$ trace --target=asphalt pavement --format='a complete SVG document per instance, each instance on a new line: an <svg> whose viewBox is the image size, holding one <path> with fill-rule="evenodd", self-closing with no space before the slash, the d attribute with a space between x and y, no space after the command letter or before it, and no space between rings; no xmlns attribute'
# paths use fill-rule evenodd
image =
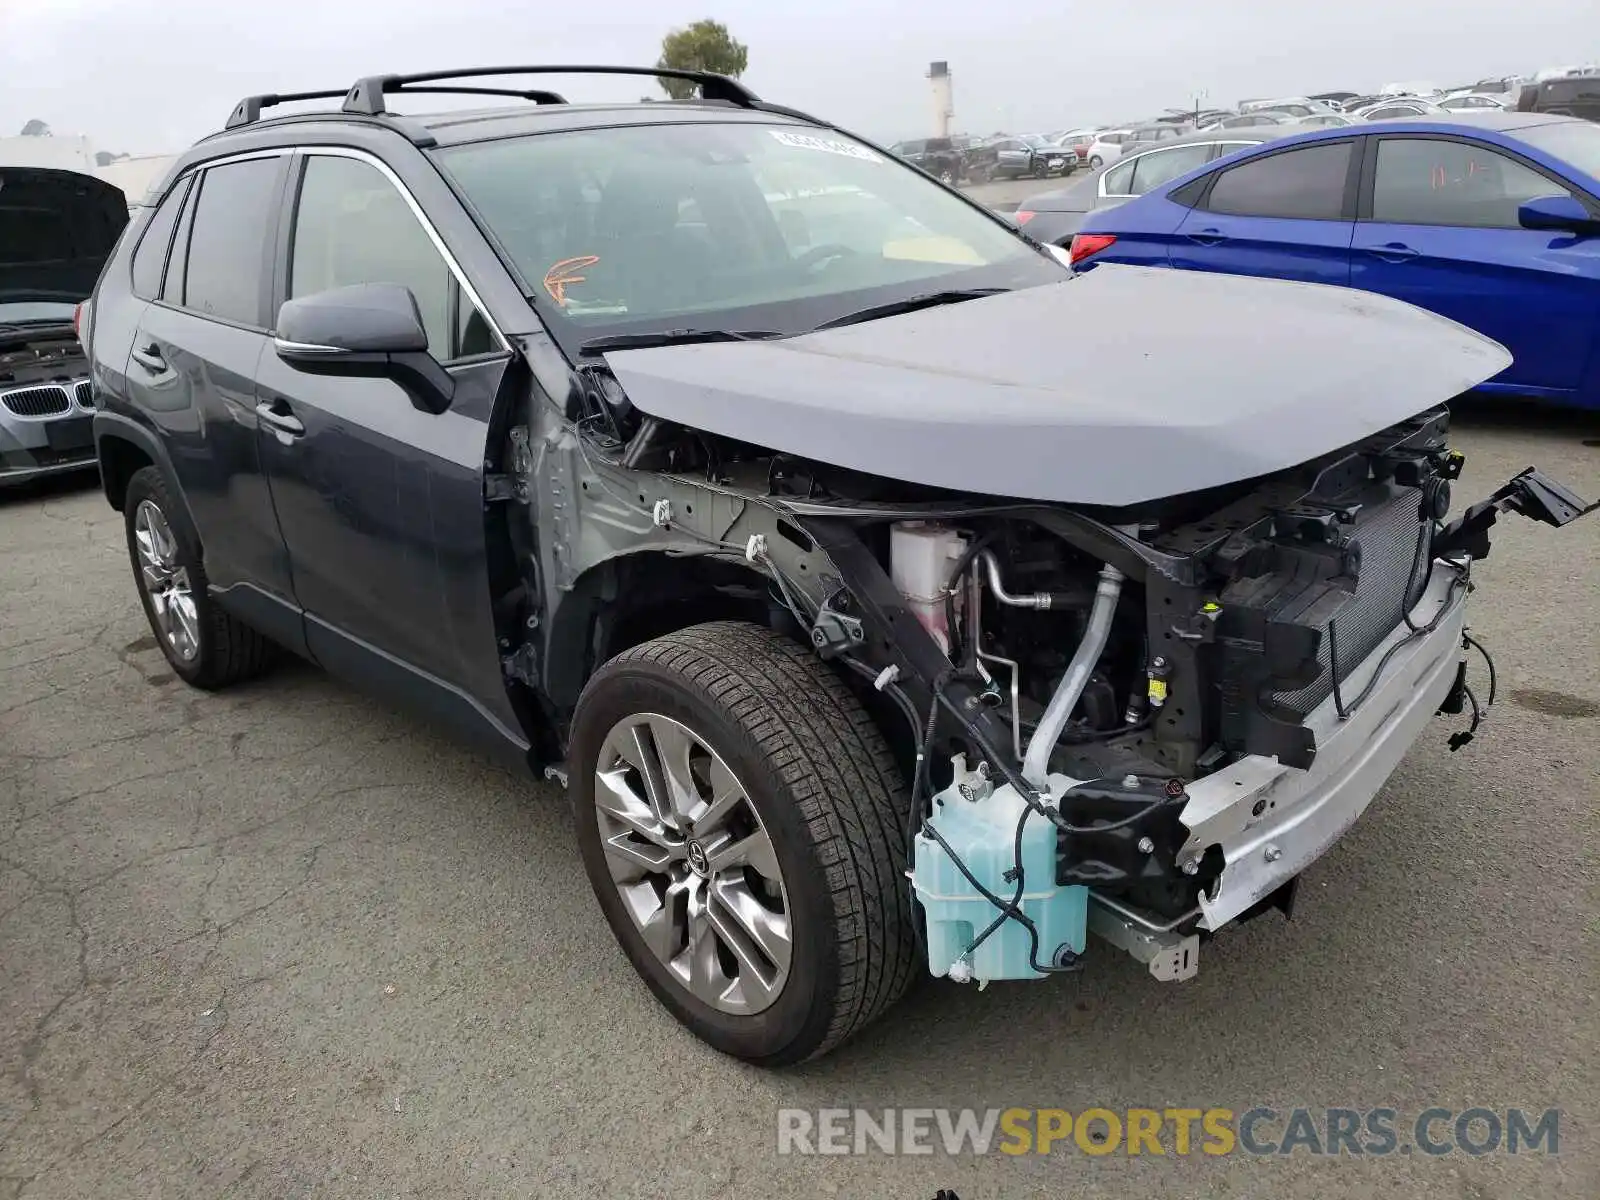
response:
<svg viewBox="0 0 1600 1200"><path fill-rule="evenodd" d="M1500 700L1472 745L1449 754L1450 721L1435 722L1364 819L1306 875L1294 921L1271 914L1206 946L1196 980L1159 985L1129 958L1096 946L1086 972L1052 982L975 987L928 980L881 1024L823 1061L777 1074L750 1068L701 1047L656 1005L613 943L587 887L561 796L503 773L415 719L296 663L239 690L205 695L174 680L136 604L120 521L89 481L0 495L0 1200L102 1197L934 1197L1227 1197L1588 1198L1600 1195L1597 809L1600 805L1600 517L1559 532L1507 517L1473 600L1472 626L1498 660ZM1088 1155L1067 1142L1050 1155L778 1155L779 1108L990 1107L1396 1108L1404 1121L1426 1108L1560 1109L1559 1153L1316 1155ZM1600 422L1507 408L1464 420L1456 442L1469 456L1458 499L1484 494L1532 462L1592 495L1600 490Z"/></svg>

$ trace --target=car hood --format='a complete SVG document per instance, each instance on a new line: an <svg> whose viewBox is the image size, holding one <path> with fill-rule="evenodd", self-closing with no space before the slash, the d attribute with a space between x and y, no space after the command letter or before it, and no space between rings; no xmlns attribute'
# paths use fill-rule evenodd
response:
<svg viewBox="0 0 1600 1200"><path fill-rule="evenodd" d="M120 189L98 178L65 170L0 166L0 302L36 300L80 301L87 298L129 218L126 199Z"/></svg>
<svg viewBox="0 0 1600 1200"><path fill-rule="evenodd" d="M1503 370L1512 359L1500 345L1444 318L1375 294L1328 286L1107 264L1071 280L782 340L688 345L614 352L605 358L634 406L646 414L790 454L910 483L1045 502L1126 506L1242 481L1307 462L1448 400ZM1263 331L1256 339L1240 340L1239 329Z"/></svg>

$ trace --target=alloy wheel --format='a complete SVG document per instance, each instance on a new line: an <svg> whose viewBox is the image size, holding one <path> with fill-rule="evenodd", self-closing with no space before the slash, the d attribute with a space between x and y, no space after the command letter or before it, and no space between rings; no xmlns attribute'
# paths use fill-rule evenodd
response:
<svg viewBox="0 0 1600 1200"><path fill-rule="evenodd" d="M140 583L148 598L157 629L173 653L183 662L191 662L197 657L200 647L199 620L188 572L177 560L177 543L169 523L158 506L149 499L141 501L136 511L134 529L140 569Z"/></svg>
<svg viewBox="0 0 1600 1200"><path fill-rule="evenodd" d="M761 1012L776 1001L788 977L793 952L787 895L773 844L744 786L707 742L679 720L647 713L628 716L613 726L602 744L595 771L595 809L607 867L624 905L650 950L696 999L722 1012L745 1015Z"/></svg>

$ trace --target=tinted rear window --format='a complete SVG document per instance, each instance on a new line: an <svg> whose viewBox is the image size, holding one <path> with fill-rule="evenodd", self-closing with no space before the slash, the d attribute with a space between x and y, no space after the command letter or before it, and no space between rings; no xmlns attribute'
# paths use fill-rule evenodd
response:
<svg viewBox="0 0 1600 1200"><path fill-rule="evenodd" d="M277 178L281 161L276 157L225 164L205 171L190 233L183 305L206 315L250 325L260 325L265 245L277 215Z"/></svg>
<svg viewBox="0 0 1600 1200"><path fill-rule="evenodd" d="M1352 144L1346 141L1316 145L1254 159L1220 173L1204 206L1211 211L1230 214L1303 219L1338 219L1342 213Z"/></svg>

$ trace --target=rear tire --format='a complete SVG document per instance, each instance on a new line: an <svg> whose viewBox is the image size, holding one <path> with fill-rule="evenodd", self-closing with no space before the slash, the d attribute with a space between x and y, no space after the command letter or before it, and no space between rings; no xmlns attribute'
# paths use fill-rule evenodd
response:
<svg viewBox="0 0 1600 1200"><path fill-rule="evenodd" d="M123 503L128 550L141 603L158 644L175 674L193 686L211 691L254 677L269 665L274 648L271 642L217 605L210 595L197 538L187 524L161 469L150 465L135 472L129 480Z"/></svg>
<svg viewBox="0 0 1600 1200"><path fill-rule="evenodd" d="M785 1065L824 1054L880 1016L909 986L916 960L902 832L910 798L889 746L856 696L809 650L762 626L718 621L685 629L627 651L598 670L586 687L574 715L569 757L570 787L582 857L600 906L627 956L657 998L698 1037L723 1052L765 1066ZM743 815L727 836L704 832L717 811ZM701 955L701 934L718 944ZM728 853L753 842L760 853Z"/></svg>
<svg viewBox="0 0 1600 1200"><path fill-rule="evenodd" d="M1104 165L1102 157L1098 155L1090 156L1089 164L1092 169L1099 169Z"/></svg>

